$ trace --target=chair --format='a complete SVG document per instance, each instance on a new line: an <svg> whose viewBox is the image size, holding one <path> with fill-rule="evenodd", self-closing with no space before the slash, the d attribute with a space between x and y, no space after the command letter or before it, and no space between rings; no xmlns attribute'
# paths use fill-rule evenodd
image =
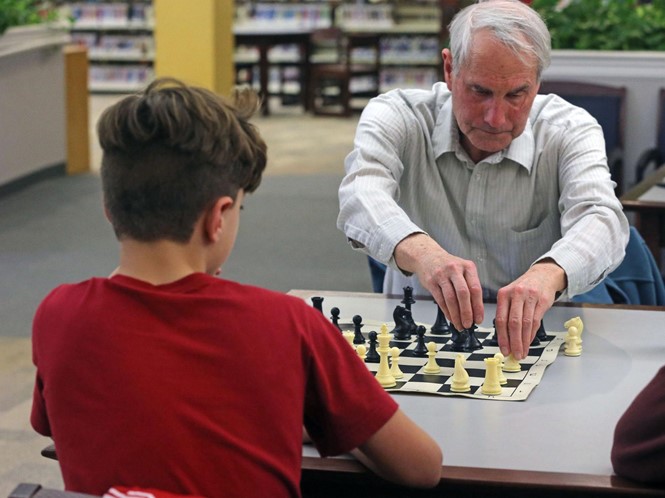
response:
<svg viewBox="0 0 665 498"><path fill-rule="evenodd" d="M92 498L97 495L91 495L67 491L43 488L40 484L21 483L11 492L8 498Z"/></svg>
<svg viewBox="0 0 665 498"><path fill-rule="evenodd" d="M333 27L313 31L310 36L312 51L309 80L310 85L309 94L310 102L309 107L315 115L327 115L350 116L352 112L352 94L370 97L378 95L380 79L380 36L376 34L344 34L340 28ZM324 53L332 55L332 62L316 63ZM365 86L369 83L366 88L352 88L359 83Z"/></svg>
<svg viewBox="0 0 665 498"><path fill-rule="evenodd" d="M636 165L636 183L640 183L644 178L647 170L651 168L656 169L665 162L665 88L661 88L659 100L659 116L657 138L655 147L648 149L641 154Z"/></svg>
<svg viewBox="0 0 665 498"><path fill-rule="evenodd" d="M606 145L606 151L611 175L617 186L615 190L618 196L623 192L623 158L625 119L625 109L626 91L625 87L616 87L587 83L564 81L542 81L539 93L544 94L554 93L560 96L572 104L585 109L595 118L602 127Z"/></svg>
<svg viewBox="0 0 665 498"><path fill-rule="evenodd" d="M629 239L624 259L619 266L594 288L587 292L573 297L571 301L581 303L665 306L665 284L653 254L636 228L631 226Z"/></svg>

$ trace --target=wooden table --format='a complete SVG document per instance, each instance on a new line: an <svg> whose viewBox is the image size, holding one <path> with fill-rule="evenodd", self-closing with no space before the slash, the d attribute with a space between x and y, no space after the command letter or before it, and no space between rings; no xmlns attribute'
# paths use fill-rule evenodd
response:
<svg viewBox="0 0 665 498"><path fill-rule="evenodd" d="M442 447L444 454L441 483L437 488L424 492L408 490L383 482L370 474L354 460L347 458L321 459L313 447L304 446L302 489L305 497L352 496L502 496L665 496L665 488L655 489L637 485L613 475L610 459L613 431L618 419L635 396L665 363L665 308L599 306L562 304L554 306L545 316L546 329L564 331L563 322L574 316L580 316L584 322L583 353L578 358L561 356L548 368L542 380L526 401L488 401L469 398L400 393L393 394L402 409L432 436ZM391 325L393 310L401 298L372 294L314 291L290 291L306 300L315 295L324 296L323 309L326 314L334 306L340 308L342 317L360 314L367 320L384 320ZM412 307L414 320L432 324L436 314L434 302L420 299ZM484 326L490 326L496 305L486 304Z"/></svg>
<svg viewBox="0 0 665 498"><path fill-rule="evenodd" d="M261 108L262 114L266 116L270 114L269 103L270 92L268 88L270 63L268 56L269 49L277 45L288 44L297 44L300 48L300 62L296 63L301 71L300 76L301 88L300 97L304 109L309 110L309 61L311 49L310 40L310 30L295 30L281 31L273 30L261 31L254 29L244 29L240 27L234 27L235 45L247 45L257 47L259 52L259 71L260 89L259 93L262 99Z"/></svg>
<svg viewBox="0 0 665 498"><path fill-rule="evenodd" d="M641 234L652 253L659 267L661 267L661 248L665 243L665 238L661 228L665 226L665 164L649 176L626 192L620 199L625 211L635 211L635 217L634 224Z"/></svg>

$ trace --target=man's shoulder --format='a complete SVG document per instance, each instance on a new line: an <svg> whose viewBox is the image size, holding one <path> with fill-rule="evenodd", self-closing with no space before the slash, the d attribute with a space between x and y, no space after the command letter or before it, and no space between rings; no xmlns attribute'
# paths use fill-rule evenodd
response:
<svg viewBox="0 0 665 498"><path fill-rule="evenodd" d="M371 100L370 103L374 103L388 105L396 108L400 108L409 112L418 113L429 112L435 114L446 101L450 98L451 94L444 82L438 82L430 89L403 89L399 88L388 91Z"/></svg>
<svg viewBox="0 0 665 498"><path fill-rule="evenodd" d="M548 94L544 95L538 94L535 99L530 114L530 119L533 124L539 123L543 123L570 128L571 126L594 123L595 119L584 109L572 104L556 94Z"/></svg>

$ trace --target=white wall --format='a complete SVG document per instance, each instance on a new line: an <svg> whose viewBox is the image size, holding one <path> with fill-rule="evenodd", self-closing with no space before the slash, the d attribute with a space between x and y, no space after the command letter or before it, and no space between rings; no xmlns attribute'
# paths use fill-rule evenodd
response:
<svg viewBox="0 0 665 498"><path fill-rule="evenodd" d="M47 167L66 162L65 96L64 85L64 57L61 49L66 40L61 33L52 32L45 38L37 33L37 28L29 28L15 36L15 28L0 38L0 185ZM25 31L42 39L35 42L33 37L23 36Z"/></svg>
<svg viewBox="0 0 665 498"><path fill-rule="evenodd" d="M554 50L552 57L552 64L543 74L543 80L565 80L594 83L615 86L623 86L627 88L624 169L624 191L635 182L635 165L642 151L655 146L657 129L657 108L660 87L665 88L665 52L616 52L561 50Z"/></svg>

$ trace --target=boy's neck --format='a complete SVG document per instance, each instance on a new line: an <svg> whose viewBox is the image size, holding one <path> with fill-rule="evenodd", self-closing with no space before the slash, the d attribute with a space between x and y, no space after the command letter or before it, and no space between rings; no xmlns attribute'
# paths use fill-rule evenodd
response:
<svg viewBox="0 0 665 498"><path fill-rule="evenodd" d="M118 274L130 277L156 285L161 285L174 282L194 273L204 273L206 269L205 255L191 244L182 244L164 240L148 243L140 242L133 240L121 240L120 263L112 275Z"/></svg>

